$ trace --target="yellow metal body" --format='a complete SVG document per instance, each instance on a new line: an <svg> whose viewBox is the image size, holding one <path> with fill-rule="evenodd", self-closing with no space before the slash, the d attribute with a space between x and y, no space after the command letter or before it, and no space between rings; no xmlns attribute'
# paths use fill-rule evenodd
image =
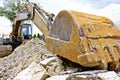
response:
<svg viewBox="0 0 120 80"><path fill-rule="evenodd" d="M103 69L109 69L107 68L113 69L117 69L119 68L120 52L120 32L116 27L112 21L105 17L88 14L80 12L73 11L69 11L63 10L65 11L61 11L56 18L49 32L49 34L50 35L46 36L46 45L48 49L49 50L59 55L72 61L80 64L87 67L97 67Z"/></svg>

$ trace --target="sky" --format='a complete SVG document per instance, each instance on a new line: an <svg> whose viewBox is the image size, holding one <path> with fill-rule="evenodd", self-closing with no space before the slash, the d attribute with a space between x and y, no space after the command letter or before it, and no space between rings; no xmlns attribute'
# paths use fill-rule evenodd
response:
<svg viewBox="0 0 120 80"><path fill-rule="evenodd" d="M109 18L120 28L120 0L30 0L30 2L32 2L36 3L41 6L42 6L42 8L49 12L51 12L55 14L56 15L62 10L74 10L78 11L83 12L94 14L108 17ZM1 18L0 16L0 33L9 33L11 32L9 28L11 28L10 25L11 27L11 23L4 17ZM33 33L37 33L40 31L36 28L38 27L33 26ZM0 0L0 6L3 6L2 2L4 1L2 0Z"/></svg>

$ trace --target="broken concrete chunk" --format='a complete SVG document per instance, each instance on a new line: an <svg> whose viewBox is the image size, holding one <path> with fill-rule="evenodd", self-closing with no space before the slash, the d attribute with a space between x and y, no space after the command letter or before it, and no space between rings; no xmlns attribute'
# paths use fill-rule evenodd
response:
<svg viewBox="0 0 120 80"><path fill-rule="evenodd" d="M67 74L65 75L59 75L50 77L45 80L66 80L67 79L69 75Z"/></svg>
<svg viewBox="0 0 120 80"><path fill-rule="evenodd" d="M118 76L114 71L110 71L108 72L102 73L98 73L98 76L102 78L104 80L120 80L120 76L119 78Z"/></svg>
<svg viewBox="0 0 120 80"><path fill-rule="evenodd" d="M120 79L114 71L103 71L105 70L101 71L103 70L99 71L101 70L97 70L95 71L89 71L74 73L69 75L69 77L65 80L120 80Z"/></svg>
<svg viewBox="0 0 120 80"><path fill-rule="evenodd" d="M69 77L65 80L103 80L98 76L97 76L94 74L88 74L84 73L86 74L81 74L81 71L79 75L79 73L77 74L74 73L69 75Z"/></svg>
<svg viewBox="0 0 120 80"><path fill-rule="evenodd" d="M42 61L40 61L40 64L44 66L46 69L50 77L51 76L56 75L61 73L64 69L63 68L62 61L56 57L54 56L52 57L47 58Z"/></svg>
<svg viewBox="0 0 120 80"><path fill-rule="evenodd" d="M45 80L46 77L48 77L48 75L44 67L34 62L24 70L19 73L18 74L14 79L15 80Z"/></svg>
<svg viewBox="0 0 120 80"><path fill-rule="evenodd" d="M62 74L69 74L74 73L78 71L78 68L71 68L61 73Z"/></svg>
<svg viewBox="0 0 120 80"><path fill-rule="evenodd" d="M55 62L57 58L58 57L52 57L48 58L42 61L40 61L40 64L44 66L48 65L50 62L54 61Z"/></svg>

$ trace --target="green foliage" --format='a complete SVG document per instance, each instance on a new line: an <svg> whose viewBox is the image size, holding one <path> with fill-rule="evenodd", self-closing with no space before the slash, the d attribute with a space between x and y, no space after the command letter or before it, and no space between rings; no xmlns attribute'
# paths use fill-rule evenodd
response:
<svg viewBox="0 0 120 80"><path fill-rule="evenodd" d="M43 39L43 35L41 35L38 33L39 34L35 34L34 33L33 38L36 38Z"/></svg>
<svg viewBox="0 0 120 80"><path fill-rule="evenodd" d="M38 32L37 37L40 38L40 34Z"/></svg>
<svg viewBox="0 0 120 80"><path fill-rule="evenodd" d="M5 16L11 21L13 21L13 16L14 18L15 13L11 11L6 11Z"/></svg>
<svg viewBox="0 0 120 80"><path fill-rule="evenodd" d="M36 33L35 35L34 33L33 38L37 38Z"/></svg>
<svg viewBox="0 0 120 80"><path fill-rule="evenodd" d="M42 39L43 37L43 35L40 35L38 32L37 37L37 38Z"/></svg>
<svg viewBox="0 0 120 80"><path fill-rule="evenodd" d="M5 10L5 8L1 8L0 11L0 16L4 16Z"/></svg>
<svg viewBox="0 0 120 80"><path fill-rule="evenodd" d="M25 8L29 1L30 0L14 0L16 1L12 0L14 1L10 0L6 0L7 3L3 5L5 6L1 8L0 11L0 16L5 16L6 17L12 22L14 18L15 13L19 12L21 9Z"/></svg>

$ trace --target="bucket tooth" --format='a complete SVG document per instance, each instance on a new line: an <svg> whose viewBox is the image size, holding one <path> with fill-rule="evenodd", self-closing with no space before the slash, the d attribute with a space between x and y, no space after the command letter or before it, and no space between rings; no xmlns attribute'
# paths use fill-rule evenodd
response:
<svg viewBox="0 0 120 80"><path fill-rule="evenodd" d="M120 68L119 67L119 60L118 53L114 52L113 47L111 46L109 46L110 53L111 57L113 60L110 64L109 62L109 67L111 70L116 69Z"/></svg>

